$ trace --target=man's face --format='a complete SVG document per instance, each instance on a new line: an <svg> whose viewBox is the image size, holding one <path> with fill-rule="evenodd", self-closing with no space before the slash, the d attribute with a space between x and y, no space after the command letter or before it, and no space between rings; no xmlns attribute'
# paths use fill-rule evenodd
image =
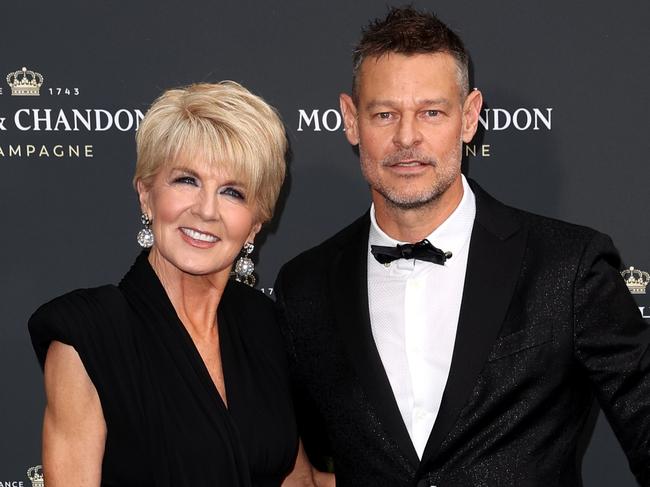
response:
<svg viewBox="0 0 650 487"><path fill-rule="evenodd" d="M358 76L358 98L355 104L348 95L341 95L341 106L345 121L347 138L352 145L359 145L361 169L372 190L374 203L382 202L397 208L407 209L423 207L436 200L454 185L458 188L461 184L460 173L462 142L469 142L475 133L482 99L479 91L474 91L462 101L456 62L451 55L444 53L407 55L391 53L380 57L367 58L361 65Z"/></svg>

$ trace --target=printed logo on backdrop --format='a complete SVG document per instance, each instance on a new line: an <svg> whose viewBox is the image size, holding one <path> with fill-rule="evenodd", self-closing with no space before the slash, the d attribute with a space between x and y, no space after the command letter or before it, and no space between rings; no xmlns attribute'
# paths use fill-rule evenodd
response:
<svg viewBox="0 0 650 487"><path fill-rule="evenodd" d="M646 289L649 282L650 284L650 275L649 273L635 268L632 266L627 269L623 270L621 274L628 288L632 294L646 294Z"/></svg>
<svg viewBox="0 0 650 487"><path fill-rule="evenodd" d="M31 487L45 487L44 477L42 467L41 465L37 465L29 468L26 473L27 477L31 483ZM0 487L28 487L28 484L23 480L0 480Z"/></svg>
<svg viewBox="0 0 650 487"><path fill-rule="evenodd" d="M552 131L552 116L553 108L520 107L515 109L495 108L484 108L479 118L479 124L487 132L493 132L512 131L516 132L533 131ZM297 132L309 131L314 132L332 132L344 130L342 114L336 109L331 108L326 110L314 109L298 109L298 115ZM465 156L491 157L491 144L465 144Z"/></svg>
<svg viewBox="0 0 650 487"><path fill-rule="evenodd" d="M140 110L127 108L110 109L93 107L89 108L81 103L73 104L72 108L67 107L51 108L53 102L69 97L83 101L82 89L77 86L57 86L50 79L45 87L45 76L31 67L22 67L21 69L10 71L5 77L12 97L18 97L22 105L8 113L0 109L0 132L3 132L0 141L0 158L93 158L95 154L94 144L87 138L92 134L93 138L100 134L119 132L135 132L145 114ZM44 139L47 133L56 133L71 134L65 143L48 144ZM33 136L29 143L11 143L10 134L29 134Z"/></svg>
<svg viewBox="0 0 650 487"><path fill-rule="evenodd" d="M646 294L648 284L650 284L650 273L636 268L632 266L620 272L631 294L638 296ZM646 306L639 306L639 309L643 318L650 319L650 303Z"/></svg>
<svg viewBox="0 0 650 487"><path fill-rule="evenodd" d="M43 76L39 73L29 70L24 66L22 70L16 71L8 74L6 78L7 82L11 89L11 96L40 96L40 88L44 81Z"/></svg>
<svg viewBox="0 0 650 487"><path fill-rule="evenodd" d="M41 465L37 465L29 468L27 472L27 475L30 480L33 487L45 487L44 478Z"/></svg>

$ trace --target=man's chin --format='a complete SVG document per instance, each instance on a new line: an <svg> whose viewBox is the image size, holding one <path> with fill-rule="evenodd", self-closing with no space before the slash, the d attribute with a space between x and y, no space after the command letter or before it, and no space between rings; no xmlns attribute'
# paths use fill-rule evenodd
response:
<svg viewBox="0 0 650 487"><path fill-rule="evenodd" d="M384 196L387 205L395 209L404 210L415 210L425 208L435 203L439 198L440 194L436 193L435 194L412 196L411 197L405 196L400 197L393 195Z"/></svg>
<svg viewBox="0 0 650 487"><path fill-rule="evenodd" d="M462 185L460 178L460 172L456 178L449 177L438 181L438 184L422 188L418 191L412 187L410 192L402 192L385 190L379 192L382 196L388 205L396 209L411 210L423 209L436 204L449 192L454 192L457 184Z"/></svg>

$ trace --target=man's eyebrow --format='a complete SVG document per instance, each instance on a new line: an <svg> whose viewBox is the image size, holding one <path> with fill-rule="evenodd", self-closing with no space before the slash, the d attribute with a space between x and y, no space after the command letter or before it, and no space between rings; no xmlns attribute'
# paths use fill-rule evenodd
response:
<svg viewBox="0 0 650 487"><path fill-rule="evenodd" d="M389 100L372 100L366 104L366 109L368 110L372 110L377 108L384 107L393 108L398 105L396 102Z"/></svg>
<svg viewBox="0 0 650 487"><path fill-rule="evenodd" d="M418 105L423 106L421 105L428 106L442 106L447 107L451 105L451 102L446 98L437 98L433 99L425 99L418 101Z"/></svg>
<svg viewBox="0 0 650 487"><path fill-rule="evenodd" d="M373 100L367 103L366 108L368 110L372 110L380 108L395 108L401 105L397 102L392 100ZM449 100L445 98L436 98L432 99L427 99L417 100L416 103L417 106L442 106L447 107L451 104Z"/></svg>

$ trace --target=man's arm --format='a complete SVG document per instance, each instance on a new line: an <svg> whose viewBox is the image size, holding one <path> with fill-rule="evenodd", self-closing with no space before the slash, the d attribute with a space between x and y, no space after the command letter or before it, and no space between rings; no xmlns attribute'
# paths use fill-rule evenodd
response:
<svg viewBox="0 0 650 487"><path fill-rule="evenodd" d="M309 395L300 370L300 364L296 352L294 342L295 326L305 326L305 323L292 318L300 312L296 309L287 309L286 297L283 278L284 274L282 268L274 285L276 297L276 310L277 320L281 330L286 350L297 422L301 436L307 434L313 440L312 444L318 447L318 456L314 459L318 467L326 469L325 465L317 464L324 442L329 446L322 420L316 412L317 406ZM294 469L284 482L282 487L300 487L304 486L329 487L334 487L335 483L334 474L322 472L313 466L306 452L301 438L299 445L299 449Z"/></svg>
<svg viewBox="0 0 650 487"><path fill-rule="evenodd" d="M603 234L596 234L585 248L574 284L574 353L592 383L600 405L625 451L634 474L642 485L650 485L650 326L641 317L635 302L626 287L619 273L620 259L610 239Z"/></svg>
<svg viewBox="0 0 650 487"><path fill-rule="evenodd" d="M101 482L101 469L106 437L106 427L98 394L84 367L79 355L73 347L54 340L49 347L45 363L44 374L47 403L45 411L43 431L43 455L44 475L48 487L99 487Z"/></svg>

